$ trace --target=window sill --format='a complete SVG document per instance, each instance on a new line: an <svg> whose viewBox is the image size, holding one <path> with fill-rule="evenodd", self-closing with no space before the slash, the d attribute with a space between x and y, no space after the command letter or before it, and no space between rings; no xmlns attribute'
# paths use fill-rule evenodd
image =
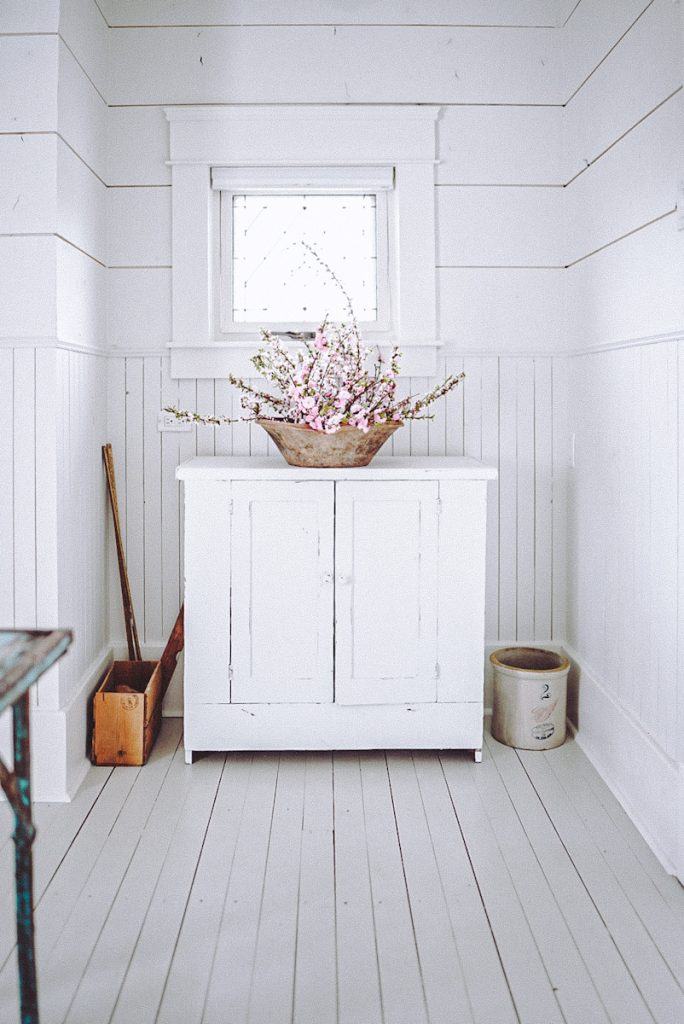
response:
<svg viewBox="0 0 684 1024"><path fill-rule="evenodd" d="M250 359L257 350L256 344L244 345L218 342L206 345L192 345L173 343L169 345L171 360L171 377L183 379L204 378L221 378L232 374L246 378L257 376ZM437 360L443 346L433 340L426 340L401 345L402 356L400 377L433 376L437 373Z"/></svg>

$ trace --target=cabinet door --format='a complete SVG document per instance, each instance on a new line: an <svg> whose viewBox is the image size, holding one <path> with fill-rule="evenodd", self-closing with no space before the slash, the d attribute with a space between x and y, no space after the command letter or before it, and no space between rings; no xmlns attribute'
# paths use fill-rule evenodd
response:
<svg viewBox="0 0 684 1024"><path fill-rule="evenodd" d="M337 483L336 500L336 634L335 701L344 704L383 704L436 701L437 691L437 611L438 491L436 482L367 481Z"/></svg>
<svg viewBox="0 0 684 1024"><path fill-rule="evenodd" d="M235 703L265 702L276 703L333 701L333 553L334 483L323 481L234 481L231 550L231 700Z"/></svg>

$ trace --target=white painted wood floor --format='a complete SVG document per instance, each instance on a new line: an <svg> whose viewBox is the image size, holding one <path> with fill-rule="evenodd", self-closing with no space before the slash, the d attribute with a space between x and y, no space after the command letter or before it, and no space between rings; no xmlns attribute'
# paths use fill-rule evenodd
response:
<svg viewBox="0 0 684 1024"><path fill-rule="evenodd" d="M93 769L72 805L38 805L35 857L37 946L42 1024L286 1024L510 1024L653 1024L681 1024L684 1019L684 889L664 871L573 741L548 754L517 752L489 740L481 766L465 754L408 753L211 755L185 767L178 720L166 720L152 759L146 769ZM1 812L0 1022L18 1021L13 915L12 846L6 805Z"/></svg>

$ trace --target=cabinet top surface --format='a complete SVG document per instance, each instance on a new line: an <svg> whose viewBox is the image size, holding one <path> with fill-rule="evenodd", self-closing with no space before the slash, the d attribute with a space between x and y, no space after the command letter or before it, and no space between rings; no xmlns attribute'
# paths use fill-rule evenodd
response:
<svg viewBox="0 0 684 1024"><path fill-rule="evenodd" d="M302 468L290 466L279 455L270 457L241 456L237 457L219 456L195 457L183 463L177 468L176 475L180 480L277 479L328 479L332 480L365 479L439 479L488 480L497 478L497 469L468 457L456 456L376 457L369 466L353 468Z"/></svg>

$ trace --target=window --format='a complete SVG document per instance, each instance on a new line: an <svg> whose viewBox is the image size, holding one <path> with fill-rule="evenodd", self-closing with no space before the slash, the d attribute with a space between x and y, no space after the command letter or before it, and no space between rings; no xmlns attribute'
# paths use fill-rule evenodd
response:
<svg viewBox="0 0 684 1024"><path fill-rule="evenodd" d="M351 308L362 329L369 335L387 334L391 326L390 233L389 203L394 183L394 167L296 167L212 168L212 187L220 194L220 229L218 314L221 332L232 336L253 333L263 326L281 332L313 331L327 315L332 320L348 320Z"/></svg>
<svg viewBox="0 0 684 1024"><path fill-rule="evenodd" d="M172 305L171 374L175 377L213 377L249 373L261 325L283 332L313 331L327 313L335 321L348 315L346 300L324 263L341 282L368 343L388 347L397 342L404 353L402 373L428 376L435 371L437 353L434 184L436 107L387 106L299 107L260 105L242 108L213 106L167 108L172 174Z"/></svg>
<svg viewBox="0 0 684 1024"><path fill-rule="evenodd" d="M240 194L222 193L223 259L230 258L230 267L226 265L223 330L246 324L274 325L283 329L303 329L320 324L326 315L333 320L347 320L350 304L358 321L376 326L379 319L377 196L373 194Z"/></svg>

